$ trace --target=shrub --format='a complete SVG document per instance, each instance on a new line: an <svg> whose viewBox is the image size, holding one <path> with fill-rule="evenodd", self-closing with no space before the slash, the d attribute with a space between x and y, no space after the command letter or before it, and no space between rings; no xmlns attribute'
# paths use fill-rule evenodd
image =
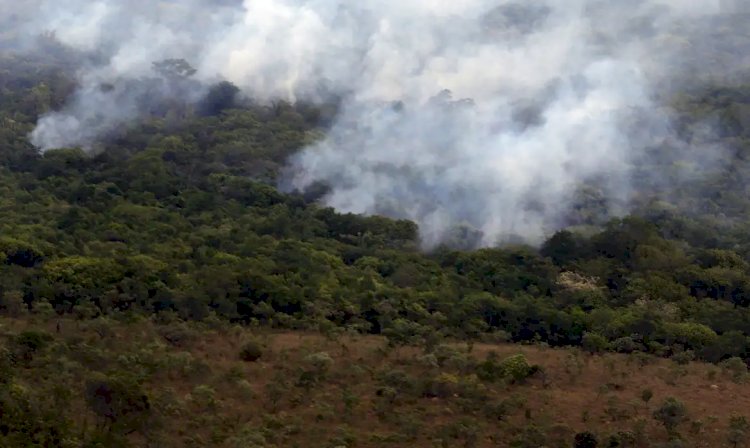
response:
<svg viewBox="0 0 750 448"><path fill-rule="evenodd" d="M324 352L319 352L307 356L304 360L306 366L300 371L296 386L309 390L325 378L334 361L328 353Z"/></svg>
<svg viewBox="0 0 750 448"><path fill-rule="evenodd" d="M216 391L209 385L202 384L195 387L190 394L191 401L197 406L204 410L215 410L218 404L216 397Z"/></svg>
<svg viewBox="0 0 750 448"><path fill-rule="evenodd" d="M738 382L736 383L742 382L746 379L747 375L747 365L741 358L737 357L732 357L720 363L721 368L726 372L731 374L733 381Z"/></svg>
<svg viewBox="0 0 750 448"><path fill-rule="evenodd" d="M259 341L252 340L245 343L242 347L239 355L241 360L248 362L256 362L262 357L263 353L263 347Z"/></svg>
<svg viewBox="0 0 750 448"><path fill-rule="evenodd" d="M459 365L459 367L465 365L467 354L455 347L450 345L440 344L435 347L433 353L437 360L437 362L440 367L453 366Z"/></svg>
<svg viewBox="0 0 750 448"><path fill-rule="evenodd" d="M23 299L23 293L17 290L13 290L4 293L2 296L2 309L9 315L13 317L18 317L28 312L28 306Z"/></svg>
<svg viewBox="0 0 750 448"><path fill-rule="evenodd" d="M420 366L428 368L435 368L439 367L438 361L436 356L432 353L428 353L421 356L416 359L417 362Z"/></svg>
<svg viewBox="0 0 750 448"><path fill-rule="evenodd" d="M522 430L511 442L511 446L514 448L536 448L546 446L546 434L542 429L534 425L529 425Z"/></svg>
<svg viewBox="0 0 750 448"><path fill-rule="evenodd" d="M29 330L30 331L25 331L12 338L10 346L13 357L18 361L29 362L35 354L46 348L53 339L52 336L45 332Z"/></svg>
<svg viewBox="0 0 750 448"><path fill-rule="evenodd" d="M73 310L74 313L77 318L83 320L87 320L95 318L101 315L101 310L92 302L88 300L85 300L75 306Z"/></svg>
<svg viewBox="0 0 750 448"><path fill-rule="evenodd" d="M44 349L53 339L51 335L45 332L29 330L19 333L13 340L14 346L35 352Z"/></svg>
<svg viewBox="0 0 750 448"><path fill-rule="evenodd" d="M583 335L581 343L582 348L586 351L592 354L601 353L608 350L609 344L607 340L602 336L598 334L594 333L588 333L588 332Z"/></svg>
<svg viewBox="0 0 750 448"><path fill-rule="evenodd" d="M149 399L136 381L122 377L109 377L98 375L86 383L85 392L86 402L94 413L113 427L118 427L122 432L137 431L143 429L150 419L151 409Z"/></svg>
<svg viewBox="0 0 750 448"><path fill-rule="evenodd" d="M426 381L423 387L422 395L426 397L448 398L454 395L458 391L459 383L458 377L447 373L443 373Z"/></svg>
<svg viewBox="0 0 750 448"><path fill-rule="evenodd" d="M378 375L379 383L383 386L388 387L392 387L400 393L412 393L415 388L415 381L406 373L400 370L389 370Z"/></svg>
<svg viewBox="0 0 750 448"><path fill-rule="evenodd" d="M500 363L493 357L491 357L477 365L476 374L481 381L492 382L501 380L505 378L505 372Z"/></svg>
<svg viewBox="0 0 750 448"><path fill-rule="evenodd" d="M487 403L483 406L482 413L486 418L500 421L504 420L509 415L511 410L508 401L504 400L500 402L491 402Z"/></svg>
<svg viewBox="0 0 750 448"><path fill-rule="evenodd" d="M532 368L523 354L517 354L519 355L514 355L507 358L502 361L499 366L503 376L512 380L515 382L521 382L535 372L537 369Z"/></svg>
<svg viewBox="0 0 750 448"><path fill-rule="evenodd" d="M547 432L548 444L548 448L570 448L570 440L575 436L575 431L567 425L560 423L558 423L551 426Z"/></svg>
<svg viewBox="0 0 750 448"><path fill-rule="evenodd" d="M313 371L320 376L324 376L328 371L333 364L333 360L331 356L326 352L319 352L306 356L305 361L308 365L312 367Z"/></svg>
<svg viewBox="0 0 750 448"><path fill-rule="evenodd" d="M653 396L653 391L650 389L644 389L641 393L641 399L646 403L648 403L651 399Z"/></svg>
<svg viewBox="0 0 750 448"><path fill-rule="evenodd" d="M583 432L575 435L574 442L574 448L598 448L598 441L595 435L590 432Z"/></svg>
<svg viewBox="0 0 750 448"><path fill-rule="evenodd" d="M44 319L48 319L54 316L56 313L52 305L48 301L44 299L40 299L33 302L31 311L32 313L41 317Z"/></svg>
<svg viewBox="0 0 750 448"><path fill-rule="evenodd" d="M653 418L663 424L667 430L670 436L674 436L678 425L686 420L687 416L686 406L680 401L672 397L668 397L659 408L654 411Z"/></svg>
<svg viewBox="0 0 750 448"><path fill-rule="evenodd" d="M170 324L162 326L158 328L158 333L170 344L177 347L184 347L189 344L197 338L197 334L194 330L183 323L177 323L175 324Z"/></svg>
<svg viewBox="0 0 750 448"><path fill-rule="evenodd" d="M747 438L750 431L750 425L744 416L734 415L730 417L729 430L727 437L728 442L735 448L741 445Z"/></svg>
<svg viewBox="0 0 750 448"><path fill-rule="evenodd" d="M641 348L640 344L636 343L631 337L624 337L616 339L611 343L611 349L619 353L631 353L636 351Z"/></svg>
<svg viewBox="0 0 750 448"><path fill-rule="evenodd" d="M671 357L672 361L679 365L687 365L691 361L695 360L695 353L691 350L687 350L675 354Z"/></svg>
<svg viewBox="0 0 750 448"><path fill-rule="evenodd" d="M648 343L648 349L651 354L661 357L665 356L668 352L668 348L664 345L657 341L652 341Z"/></svg>
<svg viewBox="0 0 750 448"><path fill-rule="evenodd" d="M616 447L621 448L636 447L636 436L632 432L626 431L621 431L617 433L609 436L607 443L607 447Z"/></svg>

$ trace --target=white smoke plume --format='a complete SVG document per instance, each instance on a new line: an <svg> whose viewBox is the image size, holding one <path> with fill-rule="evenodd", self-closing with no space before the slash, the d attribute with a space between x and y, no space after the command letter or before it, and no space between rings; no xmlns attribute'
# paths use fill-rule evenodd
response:
<svg viewBox="0 0 750 448"><path fill-rule="evenodd" d="M561 224L578 187L595 180L614 204L626 204L630 189L629 165L647 148L673 138L668 117L656 97L693 78L730 77L748 65L748 39L738 41L746 2L726 0L383 0L202 0L178 1L93 0L0 2L9 23L23 35L53 30L61 42L95 56L80 72L81 88L64 109L42 117L30 140L41 149L89 144L110 127L130 120L140 111L127 81L148 75L153 61L183 57L196 67L196 81L230 80L257 101L316 99L329 92L344 98L340 115L325 140L303 151L291 161L282 187L302 190L319 181L331 186L324 202L342 211L383 214L413 219L419 224L426 247L448 239L456 225L466 223L482 232L479 244L490 245L515 234L530 242L538 241ZM101 90L101 83L111 83L114 88Z"/></svg>

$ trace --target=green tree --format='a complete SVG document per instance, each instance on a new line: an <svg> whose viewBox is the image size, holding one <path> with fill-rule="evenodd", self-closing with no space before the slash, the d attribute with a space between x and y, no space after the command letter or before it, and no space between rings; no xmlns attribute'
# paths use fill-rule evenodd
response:
<svg viewBox="0 0 750 448"><path fill-rule="evenodd" d="M677 429L680 424L687 420L687 410L684 404L680 401L672 397L668 397L653 413L653 418L662 424L666 429L670 437L675 439L678 434Z"/></svg>
<svg viewBox="0 0 750 448"><path fill-rule="evenodd" d="M750 425L745 416L734 415L730 417L729 428L727 439L732 446L736 448L745 442L748 437L748 432L750 432Z"/></svg>
<svg viewBox="0 0 750 448"><path fill-rule="evenodd" d="M574 448L598 448L598 441L595 435L590 432L583 432L575 435L574 444Z"/></svg>

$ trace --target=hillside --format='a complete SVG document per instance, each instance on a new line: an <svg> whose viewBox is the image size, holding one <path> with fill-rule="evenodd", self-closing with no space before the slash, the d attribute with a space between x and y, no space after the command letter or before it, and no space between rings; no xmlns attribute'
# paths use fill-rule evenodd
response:
<svg viewBox="0 0 750 448"><path fill-rule="evenodd" d="M7 313L49 304L60 314L125 311L149 314L170 311L187 320L201 320L211 315L234 322L257 323L275 328L324 330L335 326L372 334L400 334L403 341L419 341L432 334L460 338L547 342L550 346L596 344L601 350L626 346L664 356L687 350L710 362L747 354L750 331L750 203L742 190L750 175L746 157L748 125L734 114L748 101L743 88L725 89L706 88L677 102L674 111L685 127L710 111L724 117L723 160L704 172L696 172L672 151L662 165L637 165L640 171L663 171L671 165L685 183L672 190L644 183L633 201L631 215L609 219L608 203L597 200L596 184L587 185L568 228L553 234L539 247L512 245L472 250L475 231L457 227L454 239L430 252L421 251L419 228L410 221L339 213L317 202L326 189L285 194L275 187L287 158L325 131L326 107L281 103L265 107L219 95L225 106L203 113L174 103L135 123L125 126L88 152L73 147L39 153L26 140L37 115L57 105L68 91L65 69L11 56L0 100L0 116L5 123L0 136L0 208L1 306Z"/></svg>
<svg viewBox="0 0 750 448"><path fill-rule="evenodd" d="M660 103L680 140L659 142L623 168L632 176L631 195L616 202L606 192L608 171L575 185L576 199L562 222L536 246L510 235L504 243L482 248L483 234L470 224L457 225L438 247L424 245L423 230L415 222L378 215L346 214L324 205L332 186L320 181L299 192L285 185L291 159L327 136L343 104L335 98L320 102L254 101L227 80L205 86L182 75L193 70L184 59L155 62L156 74L97 85L95 91L117 92L115 105L139 109L137 114L78 146L39 151L30 138L41 118L76 101L80 81L76 69L86 59L47 33L27 52L0 52L0 447L379 447L694 447L746 446L748 430L747 362L750 358L750 90L745 78L697 80L683 91L665 92ZM419 172L404 170L397 175L421 186ZM206 90L199 101L182 100L193 89ZM448 101L439 107L465 107L467 101Z"/></svg>
<svg viewBox="0 0 750 448"><path fill-rule="evenodd" d="M661 447L669 436L664 422L674 422L669 434L684 437L686 447L746 446L749 437L747 420L730 419L746 412L750 399L745 392L748 375L744 365L726 364L718 367L692 362L676 363L637 353L629 355L593 355L577 350L506 344L440 343L432 347L393 348L381 337L280 332L231 326L214 320L201 324L156 322L124 316L86 320L51 318L38 314L0 321L4 346L0 401L3 411L3 446L298 447L553 447L571 447L579 436L578 447L584 447L582 432L606 447ZM671 396L684 408L684 415L663 406ZM666 418L659 418L659 410L667 409ZM502 361L514 358L511 369Z"/></svg>

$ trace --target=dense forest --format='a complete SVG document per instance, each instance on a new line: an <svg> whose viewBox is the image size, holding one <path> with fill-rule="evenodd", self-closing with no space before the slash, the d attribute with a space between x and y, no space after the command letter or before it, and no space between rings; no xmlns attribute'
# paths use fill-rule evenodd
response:
<svg viewBox="0 0 750 448"><path fill-rule="evenodd" d="M421 251L418 225L408 221L340 213L319 203L327 186L286 194L276 187L288 157L323 135L336 112L337 104L256 104L228 82L216 83L200 103L165 102L141 119L118 129L90 148L62 148L39 153L27 140L41 114L61 108L76 87L72 57L55 57L63 50L49 37L35 54L0 54L0 309L7 318L41 317L64 327L77 320L133 322L145 319L171 325L236 325L268 331L313 331L328 335L379 335L391 346L424 346L428 351L447 340L480 343L512 342L552 347L577 346L590 353L614 352L729 364L750 358L750 85L703 85L675 95L668 102L677 130L715 151L702 157L654 147L652 156L635 162L636 186L631 213L614 219L596 185L583 185L567 226L536 247L520 245L473 249L476 236L471 228L456 228L454 239L431 251ZM11 381L34 363L34 351L49 346L55 330L9 335L0 388L1 446L82 446L60 438L57 427L25 427L34 423L56 425L46 409L29 407ZM128 396L123 419L89 402L105 416L110 433L139 431L142 425L128 416L145 406ZM97 435L86 446L116 446L114 437ZM717 132L708 137L697 130L710 118ZM21 435L32 431L50 438L21 443ZM116 387L126 388L135 378L117 377ZM173 69L174 60L155 67ZM66 438L77 433L66 425ZM240 446L266 446L252 441Z"/></svg>

